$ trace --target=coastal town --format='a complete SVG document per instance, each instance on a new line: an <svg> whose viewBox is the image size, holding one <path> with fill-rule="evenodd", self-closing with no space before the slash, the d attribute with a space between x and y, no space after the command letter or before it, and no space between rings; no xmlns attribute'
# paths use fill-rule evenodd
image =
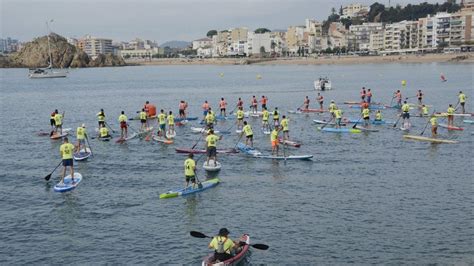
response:
<svg viewBox="0 0 474 266"><path fill-rule="evenodd" d="M388 8L381 4L375 3L370 6L355 3L340 7L338 12L333 7L327 20L322 21L306 18L303 25L293 25L284 30L271 30L266 28L250 29L246 27L237 27L228 29L210 30L203 37L191 42L179 41L167 42L160 45L157 41L138 38L130 41L118 41L107 38L88 35L81 38L66 37L67 42L85 53L93 59L101 54L112 54L122 58L128 63L150 62L162 58L183 58L187 59L220 58L283 58L306 57L314 58L324 55L351 55L355 56L370 55L395 55L470 52L474 50L474 26L473 22L474 0L464 0L457 4L453 1L448 1L441 5L424 4L392 7ZM7 55L21 50L23 43L12 38L0 39L0 52ZM432 10L424 12L429 14L414 20L386 21L386 19L397 20L407 16L420 16L409 10L422 9L426 5ZM394 16L383 19L383 14L399 14Z"/></svg>

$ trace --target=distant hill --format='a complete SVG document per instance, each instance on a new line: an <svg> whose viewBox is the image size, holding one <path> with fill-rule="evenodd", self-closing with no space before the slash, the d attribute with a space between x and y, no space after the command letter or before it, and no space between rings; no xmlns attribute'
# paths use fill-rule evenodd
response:
<svg viewBox="0 0 474 266"><path fill-rule="evenodd" d="M161 44L160 47L167 47L167 46L171 48L178 48L182 49L187 47L191 45L191 42L184 41L180 41L174 40L173 41L169 41Z"/></svg>

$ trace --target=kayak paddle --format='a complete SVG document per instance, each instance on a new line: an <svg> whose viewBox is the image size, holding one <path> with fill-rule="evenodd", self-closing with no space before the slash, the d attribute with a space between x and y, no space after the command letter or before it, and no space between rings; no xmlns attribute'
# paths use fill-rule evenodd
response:
<svg viewBox="0 0 474 266"><path fill-rule="evenodd" d="M62 159L60 162L54 169L51 173L44 177L45 180L48 181L50 180L51 176L58 167L62 164Z"/></svg>
<svg viewBox="0 0 474 266"><path fill-rule="evenodd" d="M214 238L209 236L208 236L200 232L194 231L190 231L190 235L197 238ZM262 244L253 244L249 245L257 249L263 250L267 250L269 247L268 245Z"/></svg>
<svg viewBox="0 0 474 266"><path fill-rule="evenodd" d="M428 122L426 124L424 128L420 134L420 136L424 134L424 130L425 131L427 127L430 122L430 118L428 118ZM431 116L430 117L434 115L435 111L436 110L434 110Z"/></svg>

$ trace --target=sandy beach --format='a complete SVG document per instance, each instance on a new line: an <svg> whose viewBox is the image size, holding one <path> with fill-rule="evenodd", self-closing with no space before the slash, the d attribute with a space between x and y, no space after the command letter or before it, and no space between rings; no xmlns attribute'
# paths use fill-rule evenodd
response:
<svg viewBox="0 0 474 266"><path fill-rule="evenodd" d="M421 63L440 62L463 63L474 63L474 53L465 53L457 54L452 53L448 54L435 54L413 55L376 56L335 56L307 57L268 58L214 58L198 59L176 58L167 58L147 60L127 60L126 63L130 65L243 65L248 64L271 65L321 65L328 64L326 65L344 64L348 65L357 64L395 63Z"/></svg>

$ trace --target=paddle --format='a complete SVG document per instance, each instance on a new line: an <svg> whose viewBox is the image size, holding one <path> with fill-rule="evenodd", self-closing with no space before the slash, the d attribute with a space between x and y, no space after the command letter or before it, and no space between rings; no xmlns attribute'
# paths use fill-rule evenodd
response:
<svg viewBox="0 0 474 266"><path fill-rule="evenodd" d="M392 107L393 100L395 97L394 95L392 98L389 106Z"/></svg>
<svg viewBox="0 0 474 266"><path fill-rule="evenodd" d="M321 129L322 129L330 123L334 118L333 116L328 122L321 127Z"/></svg>
<svg viewBox="0 0 474 266"><path fill-rule="evenodd" d="M362 118L362 115L356 122L352 128L355 129L358 123L359 123Z"/></svg>
<svg viewBox="0 0 474 266"><path fill-rule="evenodd" d="M194 231L190 231L190 235L197 238L214 238L209 236L208 236L200 232ZM262 250L266 250L270 247L268 245L262 244L252 244L248 245L251 246L254 248Z"/></svg>
<svg viewBox="0 0 474 266"><path fill-rule="evenodd" d="M51 176L58 167L62 164L62 159L59 163L54 169L51 173L44 177L45 180L48 181L50 180Z"/></svg>
<svg viewBox="0 0 474 266"><path fill-rule="evenodd" d="M238 106L236 104L235 108L228 114L232 115L235 110L236 110Z"/></svg>
<svg viewBox="0 0 474 266"><path fill-rule="evenodd" d="M455 108L455 111L457 111L458 106L460 102L459 98L457 102L457 103L454 108Z"/></svg>
<svg viewBox="0 0 474 266"><path fill-rule="evenodd" d="M111 133L116 133L116 131L112 129L110 125L106 122L104 120L104 124L113 132Z"/></svg>
<svg viewBox="0 0 474 266"><path fill-rule="evenodd" d="M88 145L91 152L91 156L93 156L93 154L91 146L89 142L89 140L87 134L85 134L86 142L87 140L87 145ZM85 149L86 153L87 151L87 146Z"/></svg>
<svg viewBox="0 0 474 266"><path fill-rule="evenodd" d="M397 125L397 124L401 118L402 116L402 114L400 114L399 117L394 124L393 127L394 129Z"/></svg>
<svg viewBox="0 0 474 266"><path fill-rule="evenodd" d="M430 122L430 118L428 118L428 120L424 128L420 134L420 136L423 135L427 127ZM434 110L431 116L430 117L434 115L435 111L436 110Z"/></svg>
<svg viewBox="0 0 474 266"><path fill-rule="evenodd" d="M299 106L296 110L297 111L299 111L301 108L305 103L303 103L303 104Z"/></svg>

